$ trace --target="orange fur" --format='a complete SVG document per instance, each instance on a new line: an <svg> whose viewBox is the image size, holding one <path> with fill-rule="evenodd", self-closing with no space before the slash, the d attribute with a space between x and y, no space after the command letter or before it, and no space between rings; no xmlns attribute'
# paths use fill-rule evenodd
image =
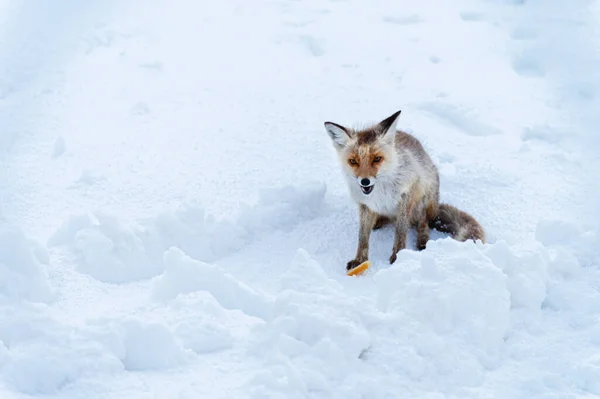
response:
<svg viewBox="0 0 600 399"><path fill-rule="evenodd" d="M370 145L362 144L357 150L350 153L348 157L348 163L352 169L356 177L363 176L376 176L384 160L383 154L376 148Z"/></svg>

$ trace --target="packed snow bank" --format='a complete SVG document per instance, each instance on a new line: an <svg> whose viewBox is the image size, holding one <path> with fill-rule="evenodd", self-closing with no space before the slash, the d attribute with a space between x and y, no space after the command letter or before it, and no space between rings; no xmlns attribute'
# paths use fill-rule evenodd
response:
<svg viewBox="0 0 600 399"><path fill-rule="evenodd" d="M519 366L506 360L519 358L523 339L537 346L551 345L570 333L570 326L558 322L556 312L565 312L589 328L592 337L598 337L598 330L589 323L600 314L600 295L594 285L577 277L582 271L577 259L565 247L557 251L540 245L536 248L516 249L502 241L485 245L458 242L448 238L430 242L425 252L403 251L394 265L360 277L362 285L375 282L374 296L355 293L353 286L329 279L318 264L303 250L299 250L290 268L281 277L281 292L275 297L274 319L259 329L259 339L253 352L264 358L265 369L247 383L252 397L304 397L359 398L369 394L378 397L392 396L401 388L414 395L438 392L465 396L466 389L483 388L503 380L508 393L517 386L508 378ZM581 367L578 357L553 353L542 356L545 360L559 355L566 367L585 368L585 374L577 379L574 386L596 392L593 377L600 376L593 359ZM553 361L550 376L567 385L576 374L563 375ZM535 337L542 328L553 332L540 340ZM533 395L546 392L547 386L531 387ZM580 348L578 354L588 356L586 349ZM593 344L600 350L600 341Z"/></svg>
<svg viewBox="0 0 600 399"><path fill-rule="evenodd" d="M131 378L130 373L155 373L172 369L176 373L186 367L193 367L206 362L202 357L225 351L236 353L236 345L248 340L250 328L265 321L247 315L237 309L230 310L225 308L207 291L194 291L181 294L167 302L150 302L132 315L120 316L113 312L104 317L85 319L73 324L49 312L48 308L31 305L11 306L0 305L0 387L7 387L16 392L32 395L69 395L69 393L95 391L110 392L111 388L102 381L113 381Z"/></svg>
<svg viewBox="0 0 600 399"><path fill-rule="evenodd" d="M247 384L251 398L272 397L306 397L311 392L332 392L333 387L342 386L347 376L360 366L360 355L369 346L371 339L363 318L370 319L370 300L360 297L352 297L346 292L341 284L327 277L317 262L304 250L299 250L281 280L281 290L274 300L273 319L256 329L257 337L252 349L251 353L265 361L264 369L258 372Z"/></svg>
<svg viewBox="0 0 600 399"><path fill-rule="evenodd" d="M416 396L442 393L464 397L488 388L499 394L514 392L525 384L533 397L546 394L552 389L600 393L598 359L589 352L600 348L600 331L596 322L600 314L600 294L598 290L598 234L566 222L541 220L536 233L539 243L518 248L500 240L491 244L460 243L449 238L431 240L426 251L402 250L394 266L375 264L363 277L349 277L326 273L333 266L320 263L308 250L298 249L276 278L277 283L268 294L255 284L244 283L215 264L196 259L175 246L154 257L161 247L155 231L124 228L116 219L99 217L73 218L55 234L51 243L82 243L81 231L93 231L131 250L107 252L118 258L120 268L141 276L142 259L159 264L148 281L152 300L129 316L108 315L103 318L87 320L75 327L44 314L44 310L31 305L14 308L0 306L0 381L14 391L29 394L50 394L90 388L100 379L106 381L168 370L175 374L206 365L212 355L254 365L241 373L248 376L232 389L252 397L300 397L359 398L365 395L387 397L401 390ZM48 259L44 252L17 233L3 250L1 259L27 259L31 276L41 272L39 261ZM544 364L544 383L531 385L526 376L513 377L522 368L538 369ZM177 236L180 242L192 242L193 228ZM79 250L101 253L90 240ZM310 222L310 212L297 222ZM559 348L551 353L543 350L548 346ZM211 219L202 213L201 221Z"/></svg>
<svg viewBox="0 0 600 399"><path fill-rule="evenodd" d="M549 362L548 374L564 391L573 387L595 393L596 360L585 353L591 347L600 349L600 330L593 323L600 314L597 274L598 235L569 222L542 219L535 233L538 242L518 247L501 240L489 244L461 243L448 238L430 240L426 251L403 250L394 265L376 263L364 276L350 278L330 271L340 266L323 263L305 249L296 250L288 264L282 263L273 283L262 287L259 278L247 283L225 268L233 251L239 251L253 264L260 261L265 243L254 237L278 236L282 231L295 235L313 225L324 208L324 187L288 187L271 191L231 220L215 220L199 207L188 205L140 222L135 228L124 227L118 219L100 213L70 218L49 241L50 246L66 245L78 253L78 271L112 283L147 279L151 301L131 317L111 317L87 322L73 346L98 350L104 360L95 370L87 363L75 362L59 351L54 356L66 365L53 377L28 385L10 339L0 337L2 351L8 353L2 367L4 379L21 392L49 392L65 385L84 384L89 373L106 376L132 372L139 373L194 368L206 357L226 353L260 366L245 373L252 376L236 387L255 399L264 396L356 398L369 394L384 397L404 388L415 395L439 392L457 395L503 382L507 393L526 381L512 382L509 376L519 367L538 367L537 362ZM561 356L561 362L577 371L564 375L550 354L526 357L533 349L524 348L524 342L541 352L544 345L572 346L586 334L590 345L577 350L582 362L574 356ZM549 386L528 387L533 395L546 393ZM577 331L565 319L577 324Z"/></svg>
<svg viewBox="0 0 600 399"><path fill-rule="evenodd" d="M175 298L167 302L158 302L165 307L157 314L171 325L174 334L184 347L200 355L229 350L240 344L245 345L250 329L254 326L263 324L264 320L258 317L252 316L238 309L227 309L219 302L211 292L199 290L185 294L180 294Z"/></svg>
<svg viewBox="0 0 600 399"><path fill-rule="evenodd" d="M160 322L144 321L132 318L122 320L93 320L92 328L93 335L104 344L105 348L122 362L125 370L133 371L166 369L181 365L191 359L191 351L187 351L169 326Z"/></svg>
<svg viewBox="0 0 600 399"><path fill-rule="evenodd" d="M42 309L26 306L17 308L0 307L0 340L5 346L0 351L5 353L0 362L0 380L17 391L28 394L55 394L77 380L96 379L103 374L111 374L122 370L122 364L113 354L107 351L96 341L83 332L57 322L43 314Z"/></svg>
<svg viewBox="0 0 600 399"><path fill-rule="evenodd" d="M326 190L324 183L314 183L300 186L286 186L262 190L256 204L243 206L238 217L231 220L218 220L207 214L201 206L187 203L171 211L164 211L155 217L140 220L137 226L124 227L116 217L100 211L72 216L60 227L48 241L50 247L65 246L77 255L79 271L104 282L113 283L123 283L146 279L159 275L165 270L166 264L163 260L163 253L171 248L177 248L193 258L206 262L211 262L240 249L249 244L263 233L273 231L288 231L300 222L316 218L327 210L323 202Z"/></svg>
<svg viewBox="0 0 600 399"><path fill-rule="evenodd" d="M177 247L193 258L207 262L211 262L251 244L255 240L263 234L272 231L288 231L299 223L316 218L327 211L324 202L326 187L321 181L298 186L288 185L260 190L258 200L253 204L243 204L236 218L218 220L207 214L201 206L187 203L170 212L163 212L154 219L147 220L143 223L151 228L164 251L171 247Z"/></svg>
<svg viewBox="0 0 600 399"><path fill-rule="evenodd" d="M212 265L195 260L176 248L171 248L165 253L164 260L166 271L156 279L154 287L154 296L159 299L167 299L176 297L180 293L184 294L200 290L210 292L225 309L238 309L249 315L265 318L269 317L270 309L266 298L230 275Z"/></svg>
<svg viewBox="0 0 600 399"><path fill-rule="evenodd" d="M381 350L395 341L399 342L402 359L394 361L400 371L421 384L438 384L449 387L453 384L463 387L476 387L482 384L486 371L495 369L501 362L505 335L509 329L511 300L510 279L503 271L482 249L472 245L463 245L448 239L432 243L426 254L406 254L400 258L402 267L394 267L380 272L374 277L378 287L378 306L386 315L388 331L381 331L380 336L384 337L384 347L373 346L373 354L367 355L373 359L383 356L388 360L390 356Z"/></svg>
<svg viewBox="0 0 600 399"><path fill-rule="evenodd" d="M216 352L232 348L235 342L233 334L215 317L209 317L206 313L201 319L187 319L180 322L176 327L175 333L179 338L185 348L189 349L198 354L202 354Z"/></svg>
<svg viewBox="0 0 600 399"><path fill-rule="evenodd" d="M163 270L160 262L156 260L160 253L158 248L154 250L154 242L137 229L123 227L116 218L101 212L94 213L74 216L62 225L54 235L48 241L49 246L65 245L71 248L78 256L78 270L104 282L121 283L152 277L158 274Z"/></svg>
<svg viewBox="0 0 600 399"><path fill-rule="evenodd" d="M600 235L599 230L588 227L579 226L566 220L554 219L541 219L536 227L535 236L538 241L550 249L560 252L565 256L570 256L565 253L567 249L581 264L581 266L596 266L600 265Z"/></svg>
<svg viewBox="0 0 600 399"><path fill-rule="evenodd" d="M549 279L548 270L548 256L546 252L543 248L531 251L525 251L518 253L511 249L504 241L500 241L486 251L486 254L494 264L502 270L507 277L507 284L510 294L510 304L512 308L518 308L539 309L546 295L546 287Z"/></svg>
<svg viewBox="0 0 600 399"><path fill-rule="evenodd" d="M15 227L0 223L0 304L3 299L22 300L37 302L50 302L54 297L48 281L48 276L45 268L48 263L48 253L37 243L28 239L22 231Z"/></svg>

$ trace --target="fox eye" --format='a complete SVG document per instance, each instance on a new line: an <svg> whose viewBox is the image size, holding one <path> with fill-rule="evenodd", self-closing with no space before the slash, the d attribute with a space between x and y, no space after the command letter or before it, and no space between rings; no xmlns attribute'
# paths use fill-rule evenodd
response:
<svg viewBox="0 0 600 399"><path fill-rule="evenodd" d="M357 165L357 163L355 159L349 159L349 163L352 165Z"/></svg>
<svg viewBox="0 0 600 399"><path fill-rule="evenodd" d="M377 156L373 159L373 163L379 163L382 159L382 157L381 156Z"/></svg>

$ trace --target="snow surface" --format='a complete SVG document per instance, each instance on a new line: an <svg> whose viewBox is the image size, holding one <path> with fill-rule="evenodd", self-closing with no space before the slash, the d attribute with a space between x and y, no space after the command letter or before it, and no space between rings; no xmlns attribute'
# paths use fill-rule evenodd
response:
<svg viewBox="0 0 600 399"><path fill-rule="evenodd" d="M46 4L14 0L0 3L0 396L4 398L254 398L590 398L600 396L600 191L600 134L600 1L459 0L451 2L382 0L169 2L63 0ZM387 264L394 234L389 227L372 233L372 268L362 277L346 277L345 264L355 252L358 221L322 123L327 120L350 125L380 120L401 108L401 127L416 134L441 170L442 199L472 213L486 228L490 243L459 243L435 232L425 251L414 251L414 234L394 265Z"/></svg>

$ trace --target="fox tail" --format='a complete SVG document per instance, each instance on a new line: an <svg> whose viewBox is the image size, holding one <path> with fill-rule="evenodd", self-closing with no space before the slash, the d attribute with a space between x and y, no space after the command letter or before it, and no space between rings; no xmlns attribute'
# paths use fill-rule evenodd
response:
<svg viewBox="0 0 600 399"><path fill-rule="evenodd" d="M441 232L450 234L455 239L459 241L473 240L474 241L481 240L484 244L486 241L485 231L473 216L451 205L442 203L439 207L437 216L429 222L431 228L433 228Z"/></svg>

